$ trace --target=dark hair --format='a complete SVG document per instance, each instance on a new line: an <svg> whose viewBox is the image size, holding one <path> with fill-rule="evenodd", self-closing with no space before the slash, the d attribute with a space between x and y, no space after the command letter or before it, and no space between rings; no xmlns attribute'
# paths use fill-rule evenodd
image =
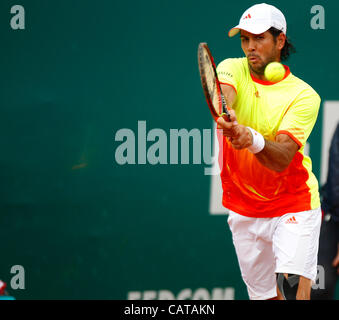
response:
<svg viewBox="0 0 339 320"><path fill-rule="evenodd" d="M288 59L291 53L295 53L296 51L295 47L294 46L286 36L286 39L285 44L281 51L281 60L284 61ZM277 37L282 31L277 29L273 27L271 27L268 31L273 35L274 39L275 41Z"/></svg>

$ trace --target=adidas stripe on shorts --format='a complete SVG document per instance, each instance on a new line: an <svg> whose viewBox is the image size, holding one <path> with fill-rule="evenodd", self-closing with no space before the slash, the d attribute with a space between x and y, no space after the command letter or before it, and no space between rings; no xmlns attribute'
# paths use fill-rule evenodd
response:
<svg viewBox="0 0 339 320"><path fill-rule="evenodd" d="M232 211L229 212L228 223L232 233L233 241L241 271L242 277L247 286L248 293L251 300L261 300L273 298L277 295L276 282L276 273L282 273L299 274L315 282L317 273L317 259L320 227L321 223L321 210L319 208L313 210L295 213L289 213L280 217L270 218L254 218L243 216Z"/></svg>

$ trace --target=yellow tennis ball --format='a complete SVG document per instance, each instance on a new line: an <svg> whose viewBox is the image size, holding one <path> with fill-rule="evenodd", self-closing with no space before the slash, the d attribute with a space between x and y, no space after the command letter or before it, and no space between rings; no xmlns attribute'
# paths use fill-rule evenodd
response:
<svg viewBox="0 0 339 320"><path fill-rule="evenodd" d="M283 65L281 63L277 62L272 62L268 64L265 69L264 74L267 80L271 82L276 82L280 81L284 78L285 74L285 69Z"/></svg>

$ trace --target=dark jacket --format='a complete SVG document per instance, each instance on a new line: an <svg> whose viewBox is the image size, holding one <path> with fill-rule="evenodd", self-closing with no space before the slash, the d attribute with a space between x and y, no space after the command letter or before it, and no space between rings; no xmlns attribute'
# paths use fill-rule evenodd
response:
<svg viewBox="0 0 339 320"><path fill-rule="evenodd" d="M322 208L325 214L327 213L331 214L331 217L334 221L339 222L339 122L332 138L330 149L329 158L329 163L327 181L323 187L321 191L322 199Z"/></svg>

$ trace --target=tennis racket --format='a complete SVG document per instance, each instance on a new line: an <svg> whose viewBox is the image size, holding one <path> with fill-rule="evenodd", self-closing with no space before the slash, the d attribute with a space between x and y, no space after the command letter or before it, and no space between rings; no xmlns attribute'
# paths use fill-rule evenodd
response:
<svg viewBox="0 0 339 320"><path fill-rule="evenodd" d="M214 118L215 119L221 116L229 119L224 119L230 121L230 113L229 113L224 95L222 93L220 83L218 79L216 71L216 67L211 52L208 47L207 43L200 43L198 47L198 62L200 74L201 81L203 89L207 102L209 108Z"/></svg>

